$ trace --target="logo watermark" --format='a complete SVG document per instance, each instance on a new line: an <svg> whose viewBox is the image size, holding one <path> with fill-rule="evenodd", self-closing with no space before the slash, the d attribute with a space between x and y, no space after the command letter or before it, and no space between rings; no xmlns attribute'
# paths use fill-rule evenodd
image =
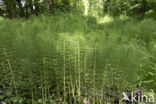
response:
<svg viewBox="0 0 156 104"><path fill-rule="evenodd" d="M123 91L123 96L122 101L126 101L134 103L132 102L140 102L141 103L146 102L151 103L155 102L155 98L154 95L147 95L140 93L136 93L132 92L128 94L124 92Z"/></svg>

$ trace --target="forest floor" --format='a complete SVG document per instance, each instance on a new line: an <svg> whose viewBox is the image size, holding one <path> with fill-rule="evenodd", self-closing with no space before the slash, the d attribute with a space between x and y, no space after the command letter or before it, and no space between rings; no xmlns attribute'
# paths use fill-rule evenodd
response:
<svg viewBox="0 0 156 104"><path fill-rule="evenodd" d="M28 19L19 19L11 20L0 17L0 95L0 101L3 104L74 104L108 104L118 102L121 104L123 93L130 94L139 90L143 94L148 96L148 103L152 100L152 96L156 97L156 25L156 21L152 19L134 20L136 19L122 16L114 18L108 15L101 17L94 17L90 16L86 17L78 14L59 14L54 16L40 15L38 18L33 16Z"/></svg>

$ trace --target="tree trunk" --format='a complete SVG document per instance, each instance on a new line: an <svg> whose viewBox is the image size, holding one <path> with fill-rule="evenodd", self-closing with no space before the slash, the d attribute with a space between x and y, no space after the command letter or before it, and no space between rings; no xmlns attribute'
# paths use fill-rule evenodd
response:
<svg viewBox="0 0 156 104"><path fill-rule="evenodd" d="M25 7L26 11L26 17L29 17L28 7L26 3Z"/></svg>
<svg viewBox="0 0 156 104"><path fill-rule="evenodd" d="M6 6L6 10L8 14L9 17L12 18L16 18L17 17L16 10L16 1L12 1L12 2L5 0L4 1L4 2Z"/></svg>
<svg viewBox="0 0 156 104"><path fill-rule="evenodd" d="M145 16L146 8L146 0L142 0L142 6L141 10L143 18Z"/></svg>
<svg viewBox="0 0 156 104"><path fill-rule="evenodd" d="M34 12L33 6L34 6L33 0L29 0L27 3L27 5L28 3L27 8L30 9L30 14L33 14Z"/></svg>
<svg viewBox="0 0 156 104"><path fill-rule="evenodd" d="M35 5L35 13L38 17L40 10L39 9L39 5L37 3L33 4Z"/></svg>
<svg viewBox="0 0 156 104"><path fill-rule="evenodd" d="M3 16L3 11L4 13L3 9L0 8L0 16Z"/></svg>
<svg viewBox="0 0 156 104"><path fill-rule="evenodd" d="M112 2L110 0L106 0L104 3L103 8L104 13L108 13L109 11L110 2Z"/></svg>
<svg viewBox="0 0 156 104"><path fill-rule="evenodd" d="M54 0L51 0L49 4L49 8L51 13L54 14Z"/></svg>
<svg viewBox="0 0 156 104"><path fill-rule="evenodd" d="M24 15L24 11L22 5L21 0L17 0L17 1L19 8L19 16L23 17Z"/></svg>

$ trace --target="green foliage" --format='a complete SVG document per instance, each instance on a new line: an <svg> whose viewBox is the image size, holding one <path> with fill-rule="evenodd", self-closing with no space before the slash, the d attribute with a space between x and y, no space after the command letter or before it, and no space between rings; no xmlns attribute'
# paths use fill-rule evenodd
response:
<svg viewBox="0 0 156 104"><path fill-rule="evenodd" d="M5 19L0 22L0 69L2 73L0 73L0 91L3 91L5 94L0 95L0 101L8 103L21 103L34 104L39 103L43 104L48 103L52 104L59 103L65 103L70 104L85 101L86 97L91 102L98 103L108 100L104 98L108 95L113 95L117 92L121 92L128 89L132 89L139 85L145 88L151 86L154 90L156 86L152 84L155 82L155 60L156 58L154 45L155 47L155 30L156 24L154 20L150 19L146 19L142 21L126 20L120 20L119 18L115 18L110 22L98 24L98 19L94 17L86 17L76 14L58 14L52 17L43 15L36 17L32 17L28 20L21 19L17 20L11 20ZM148 41L148 47L146 46ZM101 97L101 99L97 98Z"/></svg>
<svg viewBox="0 0 156 104"><path fill-rule="evenodd" d="M103 8L104 14L107 13L115 16L123 14L129 16L131 16L135 18L140 20L141 19L145 17L155 18L154 14L156 13L151 11L155 11L156 9L155 7L156 3L155 1L151 0L123 0L125 1L121 0L115 0L117 1L109 0L103 0L104 7Z"/></svg>
<svg viewBox="0 0 156 104"><path fill-rule="evenodd" d="M107 14L115 16L124 15L133 17L140 20L140 19L147 18L152 18L156 19L155 13L156 9L156 2L153 0L109 0L11 0L13 1L5 0L1 0L0 5L0 16L3 16L13 18L24 17L28 17L32 15L38 15L47 13L50 14L54 15L59 12L59 13L66 12L72 12L76 10L78 10L85 12L85 15L95 15L93 16L102 15L106 15Z"/></svg>

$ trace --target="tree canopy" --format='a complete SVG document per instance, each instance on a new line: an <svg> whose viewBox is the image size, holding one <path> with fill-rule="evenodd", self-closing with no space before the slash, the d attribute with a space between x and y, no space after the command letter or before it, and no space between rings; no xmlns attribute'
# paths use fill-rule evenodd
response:
<svg viewBox="0 0 156 104"><path fill-rule="evenodd" d="M54 14L59 11L62 12L75 10L80 8L83 11L88 14L89 12L94 10L99 13L105 14L118 15L123 14L131 16L137 16L142 17L149 16L149 17L153 16L156 12L156 1L154 0L1 0L0 3L0 15L12 18L21 17L28 17L33 14L38 15L43 13L47 13Z"/></svg>

